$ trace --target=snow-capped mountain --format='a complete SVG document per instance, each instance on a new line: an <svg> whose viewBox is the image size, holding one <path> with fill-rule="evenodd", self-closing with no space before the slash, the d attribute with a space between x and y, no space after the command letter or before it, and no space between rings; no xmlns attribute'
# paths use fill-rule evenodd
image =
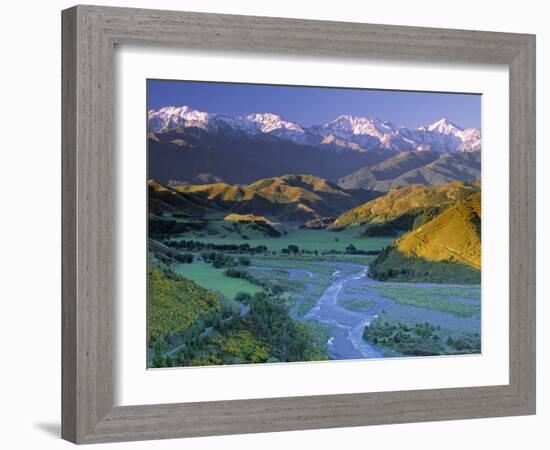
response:
<svg viewBox="0 0 550 450"><path fill-rule="evenodd" d="M479 151L481 147L481 131L473 128L464 129L445 119L441 119L433 123L414 130L375 118L341 115L326 124L306 128L297 123L286 120L277 114L269 113L259 113L242 116L231 117L195 110L187 106L169 106L148 112L148 124L150 132L159 133L178 128L200 128L205 130L219 132L229 130L251 136L268 135L306 145L332 148L337 151L350 151L389 150L393 152L430 150L442 153L472 151Z"/></svg>
<svg viewBox="0 0 550 450"><path fill-rule="evenodd" d="M399 135L398 128L390 122L381 120L376 118L359 117L348 115L341 115L324 125L319 127L313 127L314 131L322 136L333 135L339 138L356 144L365 149L371 149L376 147L380 147L391 150L404 151L411 151L416 149L414 143L408 141Z"/></svg>
<svg viewBox="0 0 550 450"><path fill-rule="evenodd" d="M427 126L421 127L417 130L421 132L424 136L431 134L436 136L441 135L458 138L453 141L457 144L457 151L479 151L481 148L481 130L473 128L464 129L444 118L443 118Z"/></svg>
<svg viewBox="0 0 550 450"><path fill-rule="evenodd" d="M463 130L462 128L449 121L445 118L443 118L429 125L424 127L420 127L419 130L436 132L438 133L455 135L459 133Z"/></svg>
<svg viewBox="0 0 550 450"><path fill-rule="evenodd" d="M256 128L259 132L266 133L282 129L293 131L300 133L304 132L303 128L299 125L285 120L278 115L271 113L258 113L245 116L240 118L243 122L255 124Z"/></svg>
<svg viewBox="0 0 550 450"><path fill-rule="evenodd" d="M148 111L148 121L149 131L157 133L166 131L171 129L196 127L208 130L218 130L221 128L228 128L240 131L250 135L265 134L271 134L280 137L286 138L303 135L306 131L298 124L287 121L275 114L271 113L260 113L243 116L229 117L191 109L187 106L176 107L172 106L168 106L155 110Z"/></svg>
<svg viewBox="0 0 550 450"><path fill-rule="evenodd" d="M172 106L167 106L156 110L150 110L148 113L148 127L150 132L162 132L171 129L193 127L206 128L212 120L218 116L192 109L187 106L182 106L178 107Z"/></svg>
<svg viewBox="0 0 550 450"><path fill-rule="evenodd" d="M462 142L459 146L458 150L461 151L468 152L481 151L481 130L479 129L472 128L464 130L460 136Z"/></svg>
<svg viewBox="0 0 550 450"><path fill-rule="evenodd" d="M239 116L233 119L233 127L248 134L254 135L265 134L269 134L284 139L292 140L292 141L303 144L307 143L307 139L306 132L299 124L285 120L279 115L271 113L257 113L244 116Z"/></svg>

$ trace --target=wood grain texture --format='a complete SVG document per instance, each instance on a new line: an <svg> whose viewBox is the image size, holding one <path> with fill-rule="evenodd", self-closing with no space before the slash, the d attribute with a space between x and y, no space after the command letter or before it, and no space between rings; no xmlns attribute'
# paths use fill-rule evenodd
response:
<svg viewBox="0 0 550 450"><path fill-rule="evenodd" d="M509 288L510 292L510 385L516 388L523 401L535 412L536 376L536 238L536 95L535 39L533 38L509 64L510 80L510 173L509 178L510 210L509 230L510 272Z"/></svg>
<svg viewBox="0 0 550 450"><path fill-rule="evenodd" d="M531 35L318 21L86 6L77 6L63 12L62 102L63 237L62 323L63 389L62 437L73 442L84 443L292 430L529 414L535 413L535 39ZM113 124L113 51L116 44L174 46L190 49L355 59L384 58L401 60L507 64L510 74L510 384L499 386L378 393L369 393L159 405L114 407L112 347L114 295L113 224L115 205L113 170L114 153Z"/></svg>
<svg viewBox="0 0 550 450"><path fill-rule="evenodd" d="M102 32L90 26L92 21L84 8L74 8L67 11L63 18L63 40L68 50L63 59L64 96L63 101L63 172L65 183L63 187L64 204L63 209L64 224L63 233L64 258L63 263L63 369L63 411L62 436L78 443L94 432L96 424L113 409L112 347L113 273L112 235L113 231L112 106L111 62L113 49Z"/></svg>
<svg viewBox="0 0 550 450"><path fill-rule="evenodd" d="M77 324L76 305L76 279L77 275L76 266L76 162L76 81L76 21L74 17L76 10L72 9L63 14L62 22L62 173L62 323L62 435L67 439L76 441L76 397L75 393L76 381L76 360L77 356L76 335Z"/></svg>

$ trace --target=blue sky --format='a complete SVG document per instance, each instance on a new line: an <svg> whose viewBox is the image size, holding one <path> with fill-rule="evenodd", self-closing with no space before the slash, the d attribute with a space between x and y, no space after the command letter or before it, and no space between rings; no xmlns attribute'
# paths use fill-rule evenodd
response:
<svg viewBox="0 0 550 450"><path fill-rule="evenodd" d="M288 120L297 122L304 126L323 124L342 114L374 117L407 127L414 128L431 123L443 117L464 128L481 126L481 95L402 91L388 91L382 90L266 85L158 80L148 80L147 109L157 109L163 106L171 105L175 106L186 105L199 110L231 116L262 112L269 112L277 114Z"/></svg>

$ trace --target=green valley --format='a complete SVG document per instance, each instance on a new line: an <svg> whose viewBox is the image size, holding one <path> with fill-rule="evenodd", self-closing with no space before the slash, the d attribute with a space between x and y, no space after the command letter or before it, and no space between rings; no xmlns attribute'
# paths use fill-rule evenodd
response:
<svg viewBox="0 0 550 450"><path fill-rule="evenodd" d="M472 345L479 316L479 246L480 184L455 182L434 186L414 185L392 190L383 195L360 191L350 192L317 177L294 175L256 181L246 186L221 182L199 185L176 183L164 185L151 180L149 184L149 362L151 366L231 364L424 354L454 353L464 351L466 339ZM343 330L365 317L373 317L371 326L348 335ZM361 343L358 347L350 346L350 336ZM421 317L430 324L418 329ZM396 284L388 281L429 282Z"/></svg>

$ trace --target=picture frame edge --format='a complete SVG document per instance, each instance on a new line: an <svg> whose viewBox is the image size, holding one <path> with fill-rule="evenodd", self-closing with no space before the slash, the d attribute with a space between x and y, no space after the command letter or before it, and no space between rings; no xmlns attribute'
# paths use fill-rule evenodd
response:
<svg viewBox="0 0 550 450"><path fill-rule="evenodd" d="M335 22L134 9L79 5L62 11L62 368L62 438L77 443L106 442L304 429L531 414L536 413L535 270L536 259L535 240L535 42L535 35ZM428 33L448 34L459 43L471 33L477 41L486 39L484 52L473 54L479 49L463 49L454 55L479 64L479 56L494 50L492 64L507 64L510 69L510 256L521 263L510 266L510 384L499 386L304 397L113 407L112 325L114 270L112 249L113 235L113 208L117 206L113 191L112 54L116 43L145 43L146 37L135 41L136 25L152 14L156 17L147 37L157 34L156 44L173 38L179 20L187 25L195 20L217 23L258 23L256 33L262 26L293 23L309 24L321 39L327 28L357 30L359 42L372 34L379 41L388 40L392 30L409 35ZM393 48L393 58L405 54L406 44L368 41L367 50L379 46L378 55ZM240 422L224 410L231 404L256 413ZM210 428L200 428L192 419L219 411ZM368 415L368 407L393 408L378 422ZM158 29L158 24L169 15L172 24L169 32ZM320 54L334 55L337 44L320 47ZM426 46L424 59L438 55L441 49ZM227 49L232 43L222 36L209 43L211 49L223 38ZM283 412L293 418L293 423L281 421ZM361 412L361 418L350 419L349 411ZM312 408L315 414L308 417L300 408ZM269 46L260 37L250 43ZM439 407L426 408L426 404L438 400ZM226 24L220 33L233 33ZM363 50L357 50L351 57L361 57ZM389 34L382 39L378 30ZM276 52L293 50L277 47ZM513 236L524 232L520 241ZM171 416L162 416L163 411L170 411ZM421 49L414 47L417 59ZM176 45L186 40L183 34ZM453 400L457 407L447 406ZM333 416L326 417L332 407ZM238 47L243 43L236 37Z"/></svg>

